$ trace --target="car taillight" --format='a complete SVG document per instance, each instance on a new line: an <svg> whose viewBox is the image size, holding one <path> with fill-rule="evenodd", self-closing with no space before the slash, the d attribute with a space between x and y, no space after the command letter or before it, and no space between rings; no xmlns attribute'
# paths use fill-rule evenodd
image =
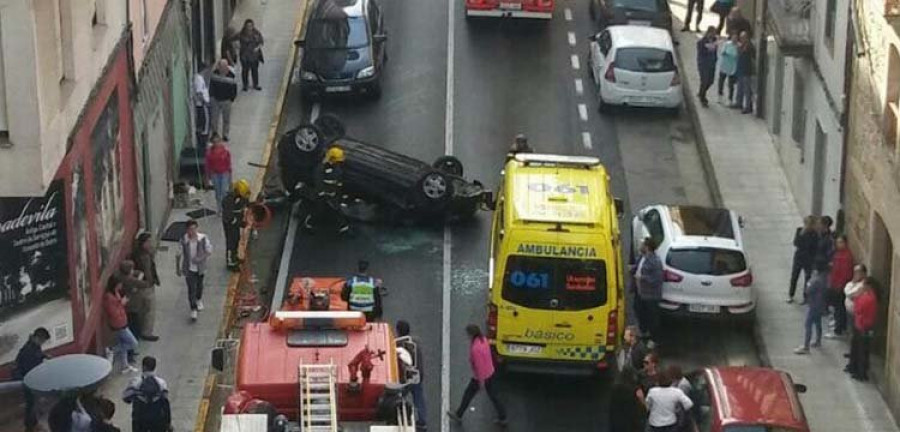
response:
<svg viewBox="0 0 900 432"><path fill-rule="evenodd" d="M663 278L665 282L681 282L684 278L680 275L667 269L663 271Z"/></svg>
<svg viewBox="0 0 900 432"><path fill-rule="evenodd" d="M681 85L681 81L680 76L678 70L675 70L674 74L670 83L670 86L674 87L675 86Z"/></svg>
<svg viewBox="0 0 900 432"><path fill-rule="evenodd" d="M606 345L616 345L616 338L618 330L618 321L617 316L618 312L614 310L608 314L607 326L606 341Z"/></svg>
<svg viewBox="0 0 900 432"><path fill-rule="evenodd" d="M748 271L747 274L734 278L730 280L731 285L735 287L748 287L752 284L753 280L752 273Z"/></svg>
<svg viewBox="0 0 900 432"><path fill-rule="evenodd" d="M487 325L488 335L487 334L488 339L496 339L497 323L497 308L495 304L491 303L488 307Z"/></svg>
<svg viewBox="0 0 900 432"><path fill-rule="evenodd" d="M608 67L605 73L604 77L608 82L612 82L614 83L616 82L615 71L614 73L615 64L613 61Z"/></svg>

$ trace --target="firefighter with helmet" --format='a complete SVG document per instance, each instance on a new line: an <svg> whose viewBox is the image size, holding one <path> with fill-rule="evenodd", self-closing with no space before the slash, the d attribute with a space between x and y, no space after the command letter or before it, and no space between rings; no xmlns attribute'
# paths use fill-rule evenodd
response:
<svg viewBox="0 0 900 432"><path fill-rule="evenodd" d="M316 176L316 190L312 202L311 208L304 221L304 229L312 231L319 222L331 216L338 221L338 233L343 234L350 232L350 226L348 221L341 210L341 205L343 181L343 164L345 160L344 150L337 146L333 146L327 150L324 160Z"/></svg>
<svg viewBox="0 0 900 432"><path fill-rule="evenodd" d="M238 246L240 241L241 229L246 226L245 215L245 210L249 207L250 189L249 182L243 178L233 183L232 190L225 195L222 202L222 218L226 244L226 257L228 269L238 270L240 262L238 256Z"/></svg>
<svg viewBox="0 0 900 432"><path fill-rule="evenodd" d="M359 311L365 314L367 321L372 321L380 318L382 314L382 284L381 280L373 277L368 274L369 263L363 259L358 262L358 270L356 274L346 279L341 296L343 300L348 302L348 310L353 311Z"/></svg>

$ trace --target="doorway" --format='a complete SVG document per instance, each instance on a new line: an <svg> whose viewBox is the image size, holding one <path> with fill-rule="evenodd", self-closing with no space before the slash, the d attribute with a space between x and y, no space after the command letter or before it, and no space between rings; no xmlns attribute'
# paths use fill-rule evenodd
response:
<svg viewBox="0 0 900 432"><path fill-rule="evenodd" d="M875 335L872 344L873 366L872 370L879 374L883 370L884 358L886 350L889 319L889 308L892 283L892 272L894 251L893 244L882 217L876 212L873 216L871 237L870 264L870 275L878 281L876 289L878 310L878 315L875 327Z"/></svg>
<svg viewBox="0 0 900 432"><path fill-rule="evenodd" d="M822 215L824 186L826 181L825 174L825 168L827 160L827 135L823 130L821 125L817 119L815 134L815 149L813 170L812 199L811 212L815 215Z"/></svg>

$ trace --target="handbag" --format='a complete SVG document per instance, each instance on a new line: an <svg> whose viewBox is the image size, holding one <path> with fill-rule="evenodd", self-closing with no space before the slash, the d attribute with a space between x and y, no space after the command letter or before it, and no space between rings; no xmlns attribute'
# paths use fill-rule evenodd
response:
<svg viewBox="0 0 900 432"><path fill-rule="evenodd" d="M717 14L721 15L725 14L729 12L728 8L729 7L722 2L718 1L715 1L710 7L710 11Z"/></svg>

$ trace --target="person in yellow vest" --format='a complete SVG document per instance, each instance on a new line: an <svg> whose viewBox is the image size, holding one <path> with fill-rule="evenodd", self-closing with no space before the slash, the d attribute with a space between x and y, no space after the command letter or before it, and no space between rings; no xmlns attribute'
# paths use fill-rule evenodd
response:
<svg viewBox="0 0 900 432"><path fill-rule="evenodd" d="M381 280L373 277L368 274L369 263L363 259L358 262L358 270L356 274L346 279L342 292L342 299L348 303L348 310L353 311L359 311L365 314L367 321L375 320L380 318L382 314L382 284Z"/></svg>

